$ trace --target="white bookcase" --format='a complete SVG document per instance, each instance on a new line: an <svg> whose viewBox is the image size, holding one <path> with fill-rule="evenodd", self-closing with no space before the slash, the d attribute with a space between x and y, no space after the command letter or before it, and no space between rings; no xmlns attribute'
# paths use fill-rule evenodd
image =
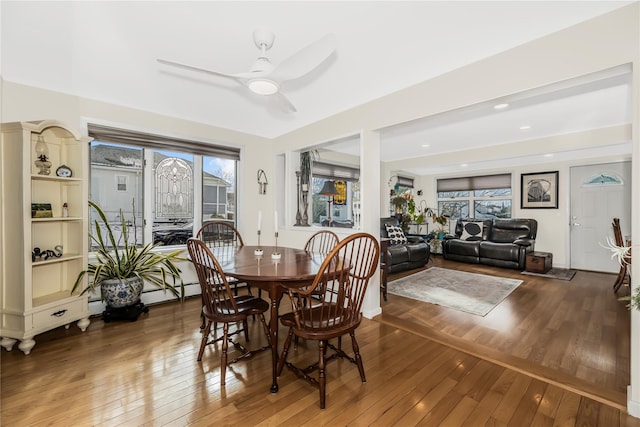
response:
<svg viewBox="0 0 640 427"><path fill-rule="evenodd" d="M60 326L68 327L74 320L83 332L89 325L88 297L70 294L78 273L87 268L88 239L88 144L92 138L83 137L76 131L57 121L4 123L0 125L0 335L0 345L10 351L18 340L18 348L26 354L35 346L35 335ZM51 164L50 175L40 174L35 162L38 158L35 147L39 136L43 138L49 151L48 160ZM33 217L32 208L33 203L51 205L51 217ZM49 250L59 253L55 246L62 246L62 256L32 257L34 249ZM71 168L71 176L57 176L56 171L62 164Z"/></svg>

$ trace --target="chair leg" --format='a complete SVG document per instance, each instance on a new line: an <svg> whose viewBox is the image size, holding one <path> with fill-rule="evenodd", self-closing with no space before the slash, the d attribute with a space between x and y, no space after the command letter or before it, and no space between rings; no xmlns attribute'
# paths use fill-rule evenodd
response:
<svg viewBox="0 0 640 427"><path fill-rule="evenodd" d="M201 323L200 328L202 330L204 330L206 323L206 319L204 315L204 307L205 305L204 296L201 296L202 300L202 307L200 315L201 319Z"/></svg>
<svg viewBox="0 0 640 427"><path fill-rule="evenodd" d="M352 344L353 350L355 354L355 358L361 378L362 382L366 384L366 380L364 368L361 356L359 351L359 347L357 341L355 337L355 331L351 331L350 334L352 340Z"/></svg>
<svg viewBox="0 0 640 427"><path fill-rule="evenodd" d="M616 293L624 282L627 274L627 266L623 264L620 269L617 276L613 286L614 293Z"/></svg>
<svg viewBox="0 0 640 427"><path fill-rule="evenodd" d="M266 320L263 314L261 312L259 315L259 319L263 326L264 332L268 343L270 347L271 345L271 337L269 329L267 325Z"/></svg>
<svg viewBox="0 0 640 427"><path fill-rule="evenodd" d="M319 374L318 381L319 385L320 401L320 408L325 410L326 398L326 383L325 364L326 342L327 341L321 340L319 342L319 361L318 366Z"/></svg>
<svg viewBox="0 0 640 427"><path fill-rule="evenodd" d="M228 341L227 339L228 335L228 323L225 322L223 328L223 338L222 343L221 362L220 366L221 374L221 385L225 385L226 381L225 381L227 361Z"/></svg>
<svg viewBox="0 0 640 427"><path fill-rule="evenodd" d="M246 318L242 320L244 332L245 338L245 339L248 343L250 340L249 334L248 323L247 318Z"/></svg>
<svg viewBox="0 0 640 427"><path fill-rule="evenodd" d="M203 354L209 336L212 322L210 321L209 320L206 324L204 329L202 333L201 345L199 351L197 360L201 362Z"/></svg>
<svg viewBox="0 0 640 427"><path fill-rule="evenodd" d="M289 348L293 335L293 329L289 327L289 331L286 339L284 345L282 353L278 361L277 372L277 376L280 376L284 365L286 362L287 357Z"/></svg>

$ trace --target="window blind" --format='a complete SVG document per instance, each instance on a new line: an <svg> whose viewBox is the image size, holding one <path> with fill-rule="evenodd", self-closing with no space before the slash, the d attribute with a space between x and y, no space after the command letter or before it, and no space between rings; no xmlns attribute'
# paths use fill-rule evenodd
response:
<svg viewBox="0 0 640 427"><path fill-rule="evenodd" d="M329 179L341 179L351 181L358 181L360 172L359 168L355 168L347 166L331 164L322 162L313 162L312 167L312 173L314 177Z"/></svg>
<svg viewBox="0 0 640 427"><path fill-rule="evenodd" d="M412 178L401 176L397 176L396 186L398 186L410 188L414 188L414 179Z"/></svg>
<svg viewBox="0 0 640 427"><path fill-rule="evenodd" d="M443 192L466 191L481 190L511 188L511 174L497 174L495 175L475 176L467 177L440 179L437 180L437 192Z"/></svg>
<svg viewBox="0 0 640 427"><path fill-rule="evenodd" d="M94 124L88 124L88 134L97 141L116 143L154 149L182 151L194 154L224 158L235 160L240 160L240 148L217 145L199 141L189 140L142 132L133 131L129 130Z"/></svg>

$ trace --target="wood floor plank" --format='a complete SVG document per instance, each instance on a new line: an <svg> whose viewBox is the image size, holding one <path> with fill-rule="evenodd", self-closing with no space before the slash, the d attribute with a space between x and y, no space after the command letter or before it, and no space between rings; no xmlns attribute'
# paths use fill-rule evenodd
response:
<svg viewBox="0 0 640 427"><path fill-rule="evenodd" d="M477 320L439 306L434 310L392 296L383 310L398 314L390 321L364 319L358 335L368 381L362 385L356 367L344 360L328 364L327 409L319 409L318 390L286 370L279 379L280 392L270 394L271 364L268 352L229 367L226 386L220 387L219 347L208 347L202 362L195 361L200 340L198 298L188 300L183 304L156 305L136 322L114 322L106 325L96 317L85 334L75 328L51 330L36 337L37 345L28 357L16 350L0 353L0 424L10 426L135 426L284 425L444 425L448 426L513 425L517 421L526 421L526 425L589 425L640 427L640 420L627 415L623 409L573 392L580 381L561 377L569 373L544 371L550 367L534 368L532 372L512 354L506 363L494 361L500 351L516 345L519 333L535 339L535 334L513 325L506 329L505 312ZM589 364L580 364L577 345L569 353L578 373L599 378L597 382L623 384L625 374L609 377L603 372L629 363L624 344L603 339L604 345L617 344L617 350L599 349ZM295 359L314 360L317 354L315 343L301 343ZM546 323L551 315L539 323L511 303L509 311L532 328ZM538 355L544 361L553 350L523 344L521 354ZM249 321L253 346L266 343L257 322ZM483 340L484 344L475 343L476 353L456 348L465 333L468 340ZM602 310L603 304L591 298L581 304L589 310ZM582 337L594 337L599 327L586 324ZM536 294L517 297L527 304L540 303ZM545 298L555 287L538 281ZM424 330L434 329L434 324L440 327L432 340ZM535 343L550 343L551 331ZM562 337L571 329L556 323ZM546 380L546 374L559 376L561 380ZM345 348L350 349L349 339L344 341ZM486 345L496 346L493 353ZM626 319L620 312L615 318Z"/></svg>
<svg viewBox="0 0 640 427"><path fill-rule="evenodd" d="M626 388L629 383L630 322L628 310L605 283L609 283L612 275L601 273L578 271L571 282L523 275L513 270L455 262L436 256L433 262L435 266L523 280L522 284L486 316L476 316L390 294L388 303L384 306L380 320L454 347L510 368L532 373L536 378L543 379L622 409L626 408ZM391 275L390 280L409 274L408 272ZM485 331L490 329L490 339Z"/></svg>

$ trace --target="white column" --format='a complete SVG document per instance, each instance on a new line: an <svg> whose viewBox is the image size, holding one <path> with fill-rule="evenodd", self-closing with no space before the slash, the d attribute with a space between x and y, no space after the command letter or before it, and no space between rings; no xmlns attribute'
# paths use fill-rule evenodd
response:
<svg viewBox="0 0 640 427"><path fill-rule="evenodd" d="M640 311L634 309L631 313L630 372L630 385L627 392L627 410L630 415L640 418ZM640 129L640 60L636 59L633 63L632 102L632 183L640 183ZM631 198L631 229L632 243L636 248L632 251L638 253L637 249L640 238L640 195L634 186ZM631 263L631 292L635 293L639 286L640 262ZM640 23L640 9L638 9L637 23ZM640 45L640 31L637 35Z"/></svg>
<svg viewBox="0 0 640 427"><path fill-rule="evenodd" d="M379 228L380 208L380 194L381 190L380 185L380 137L379 133L371 131L362 131L360 145L360 175L361 197L361 231L371 234L377 238L380 236ZM380 270L378 269L370 281L363 304L363 315L368 318L372 318L382 312L380 304Z"/></svg>

